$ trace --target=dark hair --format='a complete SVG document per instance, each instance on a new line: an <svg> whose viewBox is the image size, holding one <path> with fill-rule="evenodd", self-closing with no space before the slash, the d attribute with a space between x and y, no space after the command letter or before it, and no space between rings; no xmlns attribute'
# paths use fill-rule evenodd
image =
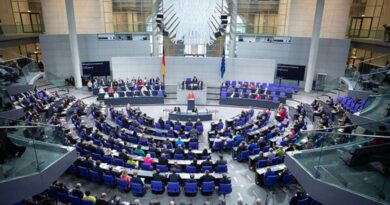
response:
<svg viewBox="0 0 390 205"><path fill-rule="evenodd" d="M87 196L91 195L90 194L90 191L86 191L85 194Z"/></svg>

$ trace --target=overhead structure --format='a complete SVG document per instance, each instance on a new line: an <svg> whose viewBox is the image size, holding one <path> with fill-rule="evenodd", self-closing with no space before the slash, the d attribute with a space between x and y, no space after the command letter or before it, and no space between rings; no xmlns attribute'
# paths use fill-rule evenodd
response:
<svg viewBox="0 0 390 205"><path fill-rule="evenodd" d="M163 35L170 37L173 42L183 41L185 45L204 44L212 44L217 37L224 35L228 24L228 6L225 0L194 0L188 1L166 0L161 2L159 12L156 17L157 24Z"/></svg>

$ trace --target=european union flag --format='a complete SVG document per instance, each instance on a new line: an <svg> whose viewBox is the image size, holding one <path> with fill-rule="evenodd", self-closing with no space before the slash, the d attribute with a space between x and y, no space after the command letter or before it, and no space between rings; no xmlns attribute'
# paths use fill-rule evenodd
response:
<svg viewBox="0 0 390 205"><path fill-rule="evenodd" d="M225 72L225 49L223 49L222 57L220 69L221 75L222 80Z"/></svg>

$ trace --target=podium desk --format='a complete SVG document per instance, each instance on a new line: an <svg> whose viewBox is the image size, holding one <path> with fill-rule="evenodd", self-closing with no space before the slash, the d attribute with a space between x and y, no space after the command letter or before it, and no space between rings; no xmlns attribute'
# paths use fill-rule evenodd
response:
<svg viewBox="0 0 390 205"><path fill-rule="evenodd" d="M212 113L210 112L200 112L196 113L190 112L170 112L169 115L169 119L172 120L187 121L189 120L193 122L199 119L202 121L211 121L212 119Z"/></svg>

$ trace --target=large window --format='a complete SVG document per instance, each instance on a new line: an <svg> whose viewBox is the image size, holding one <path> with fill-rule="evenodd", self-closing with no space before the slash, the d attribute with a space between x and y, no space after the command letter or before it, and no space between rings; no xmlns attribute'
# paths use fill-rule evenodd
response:
<svg viewBox="0 0 390 205"><path fill-rule="evenodd" d="M41 13L42 13L42 10L40 1L17 0L11 0L12 9L14 17L15 25L15 32L18 33L40 33L44 31Z"/></svg>
<svg viewBox="0 0 390 205"><path fill-rule="evenodd" d="M237 33L259 34L270 35L285 35L285 25L287 9L287 5L288 1L286 0L239 0L237 9L238 15L242 20L242 22L238 22L237 27Z"/></svg>
<svg viewBox="0 0 390 205"><path fill-rule="evenodd" d="M386 12L382 12L382 8L385 0L353 0L353 2L350 11L350 23L347 35L352 38L383 38L384 33L384 29L382 24L388 23L388 19L385 18L389 16Z"/></svg>
<svg viewBox="0 0 390 205"><path fill-rule="evenodd" d="M103 0L104 19L105 25L105 31L109 33L116 32L143 32L150 31L151 27L149 24L152 13L152 0Z"/></svg>

